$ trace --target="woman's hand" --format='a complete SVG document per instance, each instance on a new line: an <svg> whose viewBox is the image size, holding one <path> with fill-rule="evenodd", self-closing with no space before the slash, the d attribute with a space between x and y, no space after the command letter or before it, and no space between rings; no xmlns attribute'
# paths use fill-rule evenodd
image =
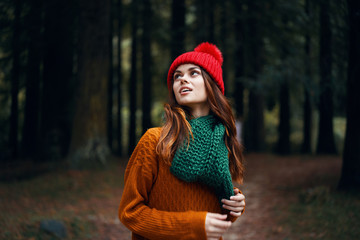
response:
<svg viewBox="0 0 360 240"><path fill-rule="evenodd" d="M227 215L214 213L207 213L205 223L205 229L207 237L208 240L217 240L229 229L231 225L231 221L226 221L227 217Z"/></svg>
<svg viewBox="0 0 360 240"><path fill-rule="evenodd" d="M225 209L231 210L230 211L230 215L237 217L241 216L243 209L244 211L245 205L245 196L239 192L239 189L235 188L234 191L234 196L232 196L231 195L230 200L224 199L222 201L224 210Z"/></svg>

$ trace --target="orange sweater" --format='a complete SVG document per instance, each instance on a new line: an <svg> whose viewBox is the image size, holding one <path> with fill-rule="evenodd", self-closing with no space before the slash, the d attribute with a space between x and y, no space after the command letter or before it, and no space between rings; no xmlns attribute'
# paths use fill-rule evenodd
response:
<svg viewBox="0 0 360 240"><path fill-rule="evenodd" d="M143 135L131 156L125 172L125 184L119 208L119 217L122 223L133 232L132 239L200 239L206 239L205 224L205 220L207 212L220 213L226 213L221 208L217 198L211 189L198 183L187 183L177 178L171 173L168 165L159 160L155 150L161 133L161 128L151 128ZM235 221L236 218L228 216L231 221Z"/></svg>

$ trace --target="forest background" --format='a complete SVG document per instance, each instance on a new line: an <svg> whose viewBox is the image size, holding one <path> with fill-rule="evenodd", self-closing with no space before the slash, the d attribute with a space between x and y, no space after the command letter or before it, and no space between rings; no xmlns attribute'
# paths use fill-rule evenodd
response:
<svg viewBox="0 0 360 240"><path fill-rule="evenodd" d="M162 1L158 0L86 0L0 0L0 160L3 167L0 180L7 181L25 178L64 167L71 169L86 169L106 166L112 157L128 158L141 136L148 128L161 125L163 113L163 105L167 99L166 75L172 60L185 51L190 51L199 43L205 41L216 44L224 55L224 65L225 94L231 102L237 119L243 123L242 140L246 153L261 152L280 154L331 155L340 156L343 161L341 178L339 184L339 189L360 188L360 120L357 113L360 108L359 89L359 28L359 2L354 0L327 1L323 0L211 0L207 1L193 0Z"/></svg>

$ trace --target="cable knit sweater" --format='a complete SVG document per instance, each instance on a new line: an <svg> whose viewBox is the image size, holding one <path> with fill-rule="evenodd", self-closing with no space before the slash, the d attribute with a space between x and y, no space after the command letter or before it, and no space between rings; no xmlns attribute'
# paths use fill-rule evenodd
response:
<svg viewBox="0 0 360 240"><path fill-rule="evenodd" d="M155 239L159 240L164 239L206 239L205 224L205 220L207 212L221 213L228 213L220 207L217 197L212 189L206 186L196 182L189 183L181 180L174 176L170 171L169 166L159 159L155 149L159 140L161 128L151 128L141 138L130 158L125 173L125 184L119 208L119 217L122 223L132 231L132 239ZM229 215L231 222L237 219Z"/></svg>

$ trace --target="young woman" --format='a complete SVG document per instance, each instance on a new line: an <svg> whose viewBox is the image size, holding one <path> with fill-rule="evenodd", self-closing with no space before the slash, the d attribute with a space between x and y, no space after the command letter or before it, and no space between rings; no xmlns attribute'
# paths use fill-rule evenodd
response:
<svg viewBox="0 0 360 240"><path fill-rule="evenodd" d="M237 188L233 188L232 180L241 184L243 177L243 163L242 148L236 138L235 120L228 102L224 95L224 85L222 77L222 65L223 59L220 51L215 45L208 43L202 43L192 51L183 54L176 58L170 67L167 80L170 100L165 106L165 122L162 127L149 129L142 137L132 154L125 172L125 185L119 209L119 217L122 223L132 231L132 239L220 239L232 224L244 211L245 203L245 198Z"/></svg>

